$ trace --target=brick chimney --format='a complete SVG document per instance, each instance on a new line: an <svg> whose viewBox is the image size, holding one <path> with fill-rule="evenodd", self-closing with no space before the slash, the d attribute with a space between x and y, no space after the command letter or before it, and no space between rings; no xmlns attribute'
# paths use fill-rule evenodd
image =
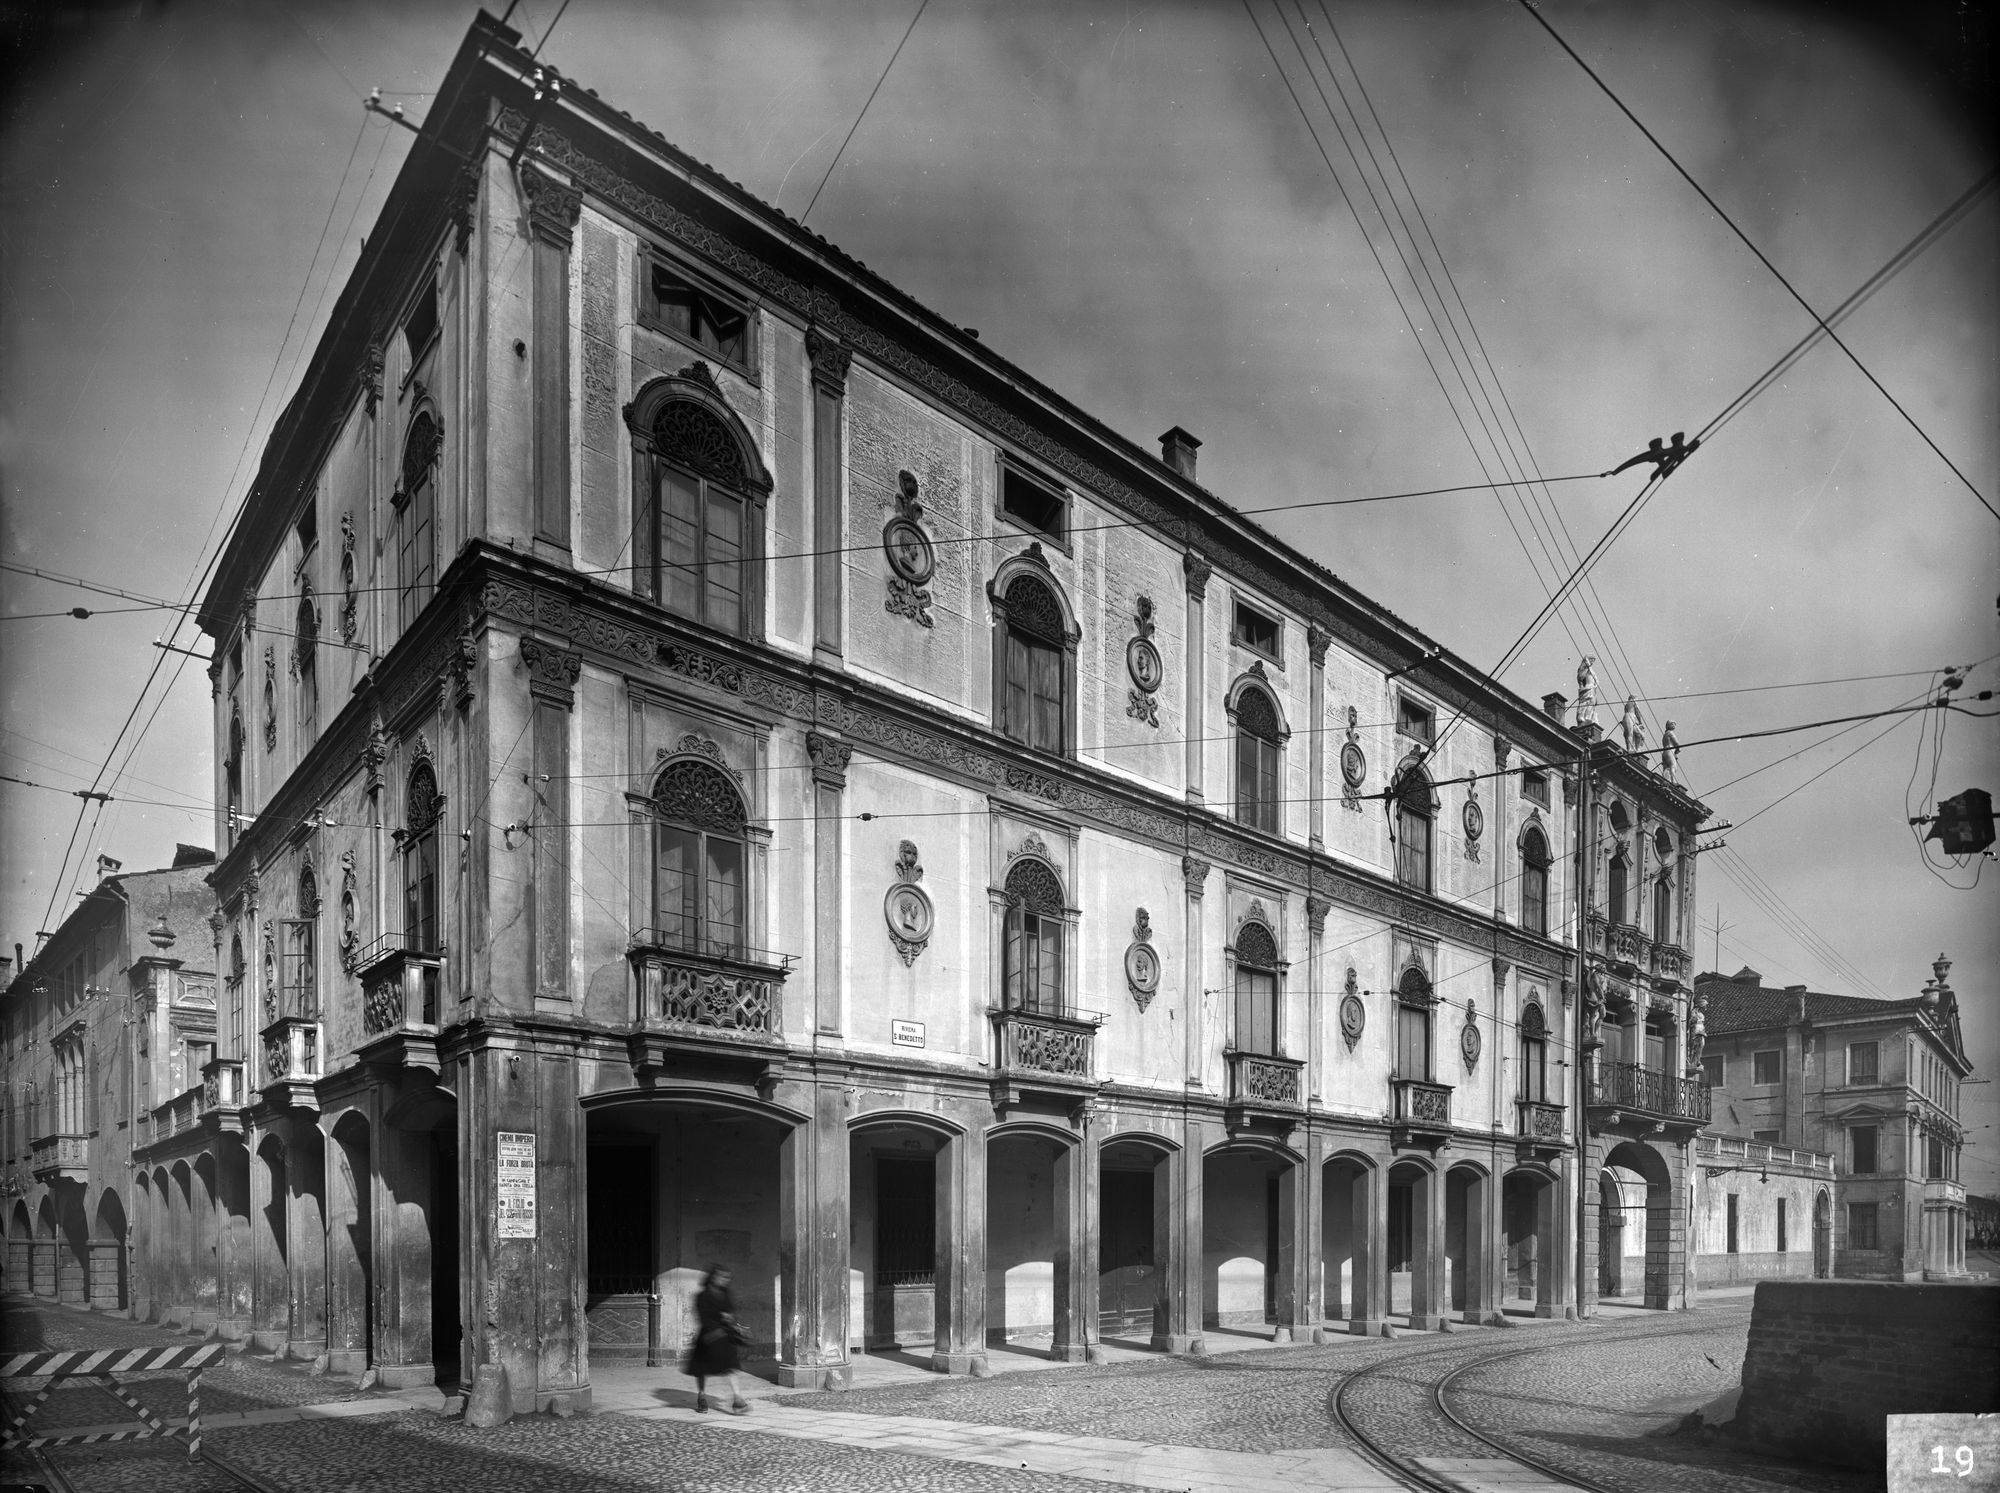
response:
<svg viewBox="0 0 2000 1493"><path fill-rule="evenodd" d="M1560 692L1545 694L1542 700L1542 707L1546 715L1560 723L1564 720L1568 703L1566 697Z"/></svg>
<svg viewBox="0 0 2000 1493"><path fill-rule="evenodd" d="M1196 451L1202 443L1196 437L1176 425L1160 436L1163 462L1177 472L1192 481L1196 474Z"/></svg>
<svg viewBox="0 0 2000 1493"><path fill-rule="evenodd" d="M122 861L107 854L101 853L96 860L97 873L100 879L114 875L122 869Z"/></svg>

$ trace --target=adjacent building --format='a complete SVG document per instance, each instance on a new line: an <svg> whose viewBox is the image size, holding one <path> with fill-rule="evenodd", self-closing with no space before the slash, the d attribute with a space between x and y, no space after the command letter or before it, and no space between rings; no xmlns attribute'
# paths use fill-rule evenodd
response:
<svg viewBox="0 0 2000 1493"><path fill-rule="evenodd" d="M963 1373L1008 1341L1080 1360L1110 1336L1181 1352L1233 1330L1292 1338L1591 1309L1599 1230L1573 1224L1603 1169L1630 1169L1644 1192L1644 1299L1666 1306L1685 1272L1687 1143L1706 1109L1686 967L1698 805L1638 743L1604 740L1590 694L1532 705L1246 519L1196 480L1197 439L1176 425L1149 451L1117 434L860 264L532 57L485 16L466 37L264 457L199 614L215 652L217 1078L135 1148L136 1298L150 1312L394 1384L501 1364L521 1409L588 1404L591 1357L683 1342L688 1285L712 1262L733 1267L746 1324L787 1385L840 1383L854 1352L899 1343Z"/></svg>
<svg viewBox="0 0 2000 1493"><path fill-rule="evenodd" d="M1814 1256L1836 1276L1917 1280L1964 1274L1968 1211L1959 1165L1966 1134L1959 1116L1959 1089L1973 1071L1962 1042L1956 995L1946 981L1951 962L1940 956L1920 994L1905 1000L1883 1001L1808 990L1803 984L1769 989L1755 970L1701 975L1695 990L1705 1010L1708 1038L1702 1059L1718 1130L1757 1144L1828 1154L1835 1174L1831 1185L1812 1189ZM1807 1273L1804 1258L1786 1273Z"/></svg>
<svg viewBox="0 0 2000 1493"><path fill-rule="evenodd" d="M207 849L182 845L169 868L128 873L109 855L97 858L97 883L30 958L3 961L13 976L0 996L0 1163L3 1167L6 1287L104 1311L147 1310L134 1291L133 1254L149 1242L133 1233L132 1157L151 1137L157 1112L179 1100L191 1119L202 1111L203 1085L213 1080L218 1037L212 890L205 884L215 859ZM172 1178L185 1215L191 1176Z"/></svg>

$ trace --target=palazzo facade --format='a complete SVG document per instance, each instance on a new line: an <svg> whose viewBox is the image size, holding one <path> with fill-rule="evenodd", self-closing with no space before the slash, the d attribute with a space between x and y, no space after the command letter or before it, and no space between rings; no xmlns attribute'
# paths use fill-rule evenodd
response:
<svg viewBox="0 0 2000 1493"><path fill-rule="evenodd" d="M1638 753L1614 751L1559 698L1532 706L1250 522L1195 480L1197 440L1176 425L1153 452L1128 442L850 258L525 53L514 34L482 16L459 51L263 461L200 613L215 644L219 1057L241 1076L201 1135L217 1179L208 1232L220 1329L391 1384L503 1365L520 1409L588 1404L592 1356L675 1350L701 1270L728 1264L750 1332L787 1385L838 1384L856 1353L895 1343L972 1374L1010 1342L1081 1360L1110 1337L1186 1352L1231 1331L1313 1337L1589 1308L1597 1171L1626 1163L1659 1183L1659 1271L1679 1268L1685 1139L1659 1085L1683 1082L1692 1013L1680 977L1699 806ZM169 1172L179 1133L142 1150L135 1192L148 1309L181 1310ZM1622 838L1583 930L1595 982L1580 987L1574 857L1581 811Z"/></svg>

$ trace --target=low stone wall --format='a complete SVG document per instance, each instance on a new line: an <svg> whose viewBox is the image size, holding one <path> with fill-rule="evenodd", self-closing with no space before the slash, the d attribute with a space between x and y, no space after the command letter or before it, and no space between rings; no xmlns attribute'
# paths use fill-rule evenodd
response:
<svg viewBox="0 0 2000 1493"><path fill-rule="evenodd" d="M1761 1282L1756 1291L1740 1401L1730 1432L1763 1449L1791 1456L1880 1469L1886 1454L1886 1417L1891 1414L1993 1411L2000 1408L2000 1283L1901 1283L1834 1281Z"/></svg>

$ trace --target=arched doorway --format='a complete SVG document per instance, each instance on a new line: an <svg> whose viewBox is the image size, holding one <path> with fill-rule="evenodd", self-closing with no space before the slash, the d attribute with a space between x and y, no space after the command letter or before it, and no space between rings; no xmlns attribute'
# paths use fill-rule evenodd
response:
<svg viewBox="0 0 2000 1493"><path fill-rule="evenodd" d="M1278 1341L1290 1340L1299 1285L1295 1244L1300 1165L1292 1154L1271 1146L1234 1145L1211 1151L1203 1158L1202 1218L1203 1222L1202 1319L1203 1328L1263 1335L1273 1323Z"/></svg>
<svg viewBox="0 0 2000 1493"><path fill-rule="evenodd" d="M217 1327L219 1318L220 1247L221 1227L217 1166L213 1155L205 1154L196 1157L191 1176L190 1215L191 1326L204 1331Z"/></svg>
<svg viewBox="0 0 2000 1493"><path fill-rule="evenodd" d="M1374 1335L1383 1331L1387 1309L1385 1259L1381 1225L1383 1175L1373 1159L1357 1154L1340 1154L1326 1160L1322 1170L1321 1207L1321 1258L1323 1311L1327 1320L1344 1324L1351 1333Z"/></svg>
<svg viewBox="0 0 2000 1493"><path fill-rule="evenodd" d="M57 1213L59 1236L56 1252L57 1296L60 1301L75 1306L89 1303L89 1229L84 1210L83 1189L74 1183L62 1183L57 1188Z"/></svg>
<svg viewBox="0 0 2000 1493"><path fill-rule="evenodd" d="M1668 1162L1648 1144L1625 1140L1609 1151L1600 1176L1600 1296L1638 1298L1647 1308L1668 1309L1676 1283L1674 1264L1676 1190Z"/></svg>
<svg viewBox="0 0 2000 1493"><path fill-rule="evenodd" d="M790 1127L774 1116L689 1096L613 1102L587 1111L586 1160L587 1287L585 1305L591 1355L644 1361L649 1352L670 1356L689 1343L695 1330L694 1299L706 1271L718 1265L731 1271L738 1319L749 1332L745 1361L774 1357L780 1340L781 1216L780 1148ZM659 1339L649 1344L648 1311L654 1293L659 1299Z"/></svg>
<svg viewBox="0 0 2000 1493"><path fill-rule="evenodd" d="M289 1337L290 1272L288 1259L290 1186L285 1144L277 1134L266 1134L259 1142L250 1163L252 1170L252 1274L253 1280L252 1343L264 1352L282 1352Z"/></svg>
<svg viewBox="0 0 2000 1493"><path fill-rule="evenodd" d="M1468 1324L1484 1324L1499 1312L1492 1266L1491 1177L1481 1168L1470 1163L1458 1163L1447 1170L1443 1238L1446 1274L1445 1291L1450 1310Z"/></svg>
<svg viewBox="0 0 2000 1493"><path fill-rule="evenodd" d="M1172 1249L1171 1147L1150 1137L1122 1137L1107 1142L1100 1150L1098 1284L1100 1339L1122 1339L1130 1346L1161 1346L1171 1333L1169 1289Z"/></svg>
<svg viewBox="0 0 2000 1493"><path fill-rule="evenodd" d="M130 1295L127 1217L122 1202L114 1190L106 1189L98 1200L95 1225L91 1242L91 1267L90 1294L91 1304L101 1310L125 1312L131 1307Z"/></svg>
<svg viewBox="0 0 2000 1493"><path fill-rule="evenodd" d="M1562 1284L1559 1265L1560 1185L1547 1173L1516 1168L1504 1177L1502 1194L1503 1236L1506 1255L1503 1265L1502 1308L1546 1317L1556 1315Z"/></svg>
<svg viewBox="0 0 2000 1493"><path fill-rule="evenodd" d="M337 1119L326 1150L327 1276L327 1359L330 1372L361 1375L374 1363L376 1320L373 1285L372 1132L365 1118L351 1111Z"/></svg>
<svg viewBox="0 0 2000 1493"><path fill-rule="evenodd" d="M1832 1277L1832 1218L1830 1197L1827 1191L1820 1189L1815 1198L1813 1218L1813 1273L1815 1278L1825 1279Z"/></svg>
<svg viewBox="0 0 2000 1493"><path fill-rule="evenodd" d="M938 1160L947 1136L929 1127L890 1118L859 1125L850 1131L849 1347L871 1352L902 1350L930 1355L936 1339L939 1229Z"/></svg>
<svg viewBox="0 0 2000 1493"><path fill-rule="evenodd" d="M1446 1312L1443 1202L1436 1172L1425 1163L1404 1159L1391 1167L1388 1178L1386 1235L1391 1311L1406 1314L1411 1328L1438 1330Z"/></svg>
<svg viewBox="0 0 2000 1493"><path fill-rule="evenodd" d="M987 1345L1043 1349L1056 1360L1083 1361L1095 1331L1095 1265L1087 1256L1081 1209L1087 1193L1082 1172L1090 1158L1076 1138L1049 1124L999 1128L986 1136L986 1301Z"/></svg>
<svg viewBox="0 0 2000 1493"><path fill-rule="evenodd" d="M9 1215L6 1269L7 1286L9 1290L26 1293L33 1290L33 1221L24 1199L17 1199Z"/></svg>

